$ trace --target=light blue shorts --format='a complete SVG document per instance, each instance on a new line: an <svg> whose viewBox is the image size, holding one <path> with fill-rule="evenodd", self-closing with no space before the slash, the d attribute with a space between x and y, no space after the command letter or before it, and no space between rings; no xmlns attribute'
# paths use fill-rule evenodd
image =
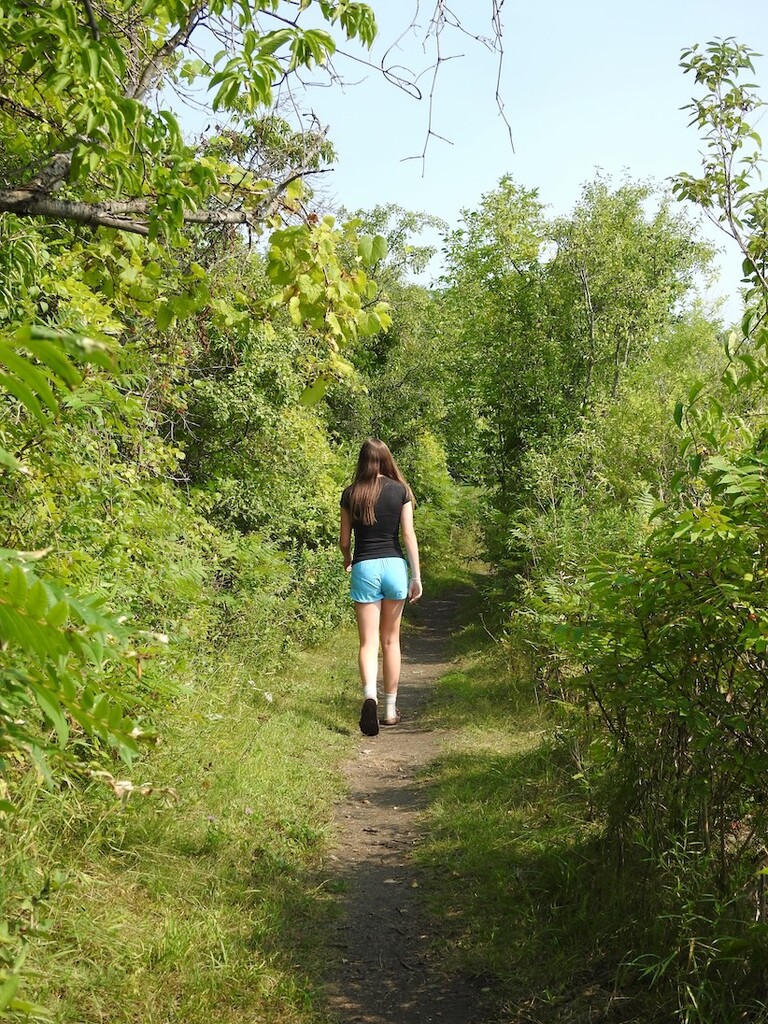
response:
<svg viewBox="0 0 768 1024"><path fill-rule="evenodd" d="M376 559L369 559L353 564L351 571L350 598L357 603L372 603L383 599L394 600L404 600L408 593L408 570L406 560L398 556Z"/></svg>

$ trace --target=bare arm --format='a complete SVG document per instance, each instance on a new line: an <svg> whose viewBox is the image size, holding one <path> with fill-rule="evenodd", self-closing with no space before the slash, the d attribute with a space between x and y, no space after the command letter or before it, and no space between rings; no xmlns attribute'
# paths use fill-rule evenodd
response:
<svg viewBox="0 0 768 1024"><path fill-rule="evenodd" d="M411 578L409 586L409 597L411 602L418 600L422 595L422 586L420 574L420 565L418 545L413 522L413 503L409 501L404 504L402 508L400 527L407 557L411 572Z"/></svg>
<svg viewBox="0 0 768 1024"><path fill-rule="evenodd" d="M341 512L339 539L339 547L343 554L345 570L349 572L351 568L352 557L351 552L351 520L349 511L342 507Z"/></svg>

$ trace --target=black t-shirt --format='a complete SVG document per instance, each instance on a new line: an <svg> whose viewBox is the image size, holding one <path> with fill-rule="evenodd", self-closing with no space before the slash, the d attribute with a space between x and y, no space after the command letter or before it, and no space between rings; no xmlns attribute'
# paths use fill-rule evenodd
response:
<svg viewBox="0 0 768 1024"><path fill-rule="evenodd" d="M355 538L353 564L367 559L394 557L404 558L399 539L399 530L402 506L410 500L407 488L398 481L390 478L383 478L381 490L374 507L375 521L373 525L369 526L353 520L352 525ZM342 494L341 506L349 511L350 507L349 496L351 487L347 487Z"/></svg>

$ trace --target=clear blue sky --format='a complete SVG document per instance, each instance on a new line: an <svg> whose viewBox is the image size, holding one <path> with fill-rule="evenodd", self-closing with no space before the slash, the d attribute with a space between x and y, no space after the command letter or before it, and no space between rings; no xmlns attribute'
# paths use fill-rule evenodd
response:
<svg viewBox="0 0 768 1024"><path fill-rule="evenodd" d="M427 99L417 102L362 67L338 60L349 81L364 79L343 89L309 88L302 99L328 126L339 157L335 170L323 181L326 195L349 208L367 208L387 202L438 215L455 225L462 208L474 208L505 172L527 188L535 188L553 214L566 214L599 167L606 174L659 181L681 170L698 170L700 141L682 106L690 100L694 85L678 65L682 47L729 35L768 55L768 5L762 0L650 0L627 6L602 0L531 2L527 0L507 0L502 10L505 48L502 94L513 136L514 152L495 104L496 58L480 45L447 28L442 38L443 53L465 55L442 65L435 96L433 129L452 143L431 139L425 162L404 159L422 153L428 124ZM433 58L422 46L433 3L429 0L372 0L381 29L374 59L404 30L419 6L421 30L413 30L401 43L400 62L411 68L426 68ZM452 7L467 28L489 36L490 0L455 0ZM736 294L740 259L731 251L722 257L722 292ZM768 58L757 61L757 79L768 100ZM715 228L707 228L708 237L726 244ZM421 81L428 94L429 76Z"/></svg>

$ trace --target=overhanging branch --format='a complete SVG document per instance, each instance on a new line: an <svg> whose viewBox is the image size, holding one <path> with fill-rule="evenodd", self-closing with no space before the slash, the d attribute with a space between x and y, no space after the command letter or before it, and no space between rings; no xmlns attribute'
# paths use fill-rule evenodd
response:
<svg viewBox="0 0 768 1024"><path fill-rule="evenodd" d="M80 223L95 227L100 226L114 228L137 234L149 235L149 225L140 221L132 220L129 214L134 211L127 209L131 204L119 203L88 203L55 199L36 191L18 189L0 191L0 213L9 212L21 217L43 217Z"/></svg>
<svg viewBox="0 0 768 1024"><path fill-rule="evenodd" d="M21 217L44 217L55 220L63 220L98 227L107 227L145 236L149 235L148 218L152 211L150 204L143 201L89 203L56 199L39 193L22 190L0 191L0 213L9 212ZM263 222L264 210L255 211L233 210L200 210L185 212L184 223L207 225L252 225Z"/></svg>
<svg viewBox="0 0 768 1024"><path fill-rule="evenodd" d="M84 224L93 227L106 227L144 236L150 235L149 220L156 205L149 200L139 199L120 201L85 202L55 198L43 191L26 189L0 190L0 213L12 213L20 217L40 217ZM258 204L249 209L235 209L231 208L190 210L183 213L184 224L215 225L245 225L259 228L280 206L282 193L292 181L308 174L324 173L326 169L294 171L264 194Z"/></svg>

